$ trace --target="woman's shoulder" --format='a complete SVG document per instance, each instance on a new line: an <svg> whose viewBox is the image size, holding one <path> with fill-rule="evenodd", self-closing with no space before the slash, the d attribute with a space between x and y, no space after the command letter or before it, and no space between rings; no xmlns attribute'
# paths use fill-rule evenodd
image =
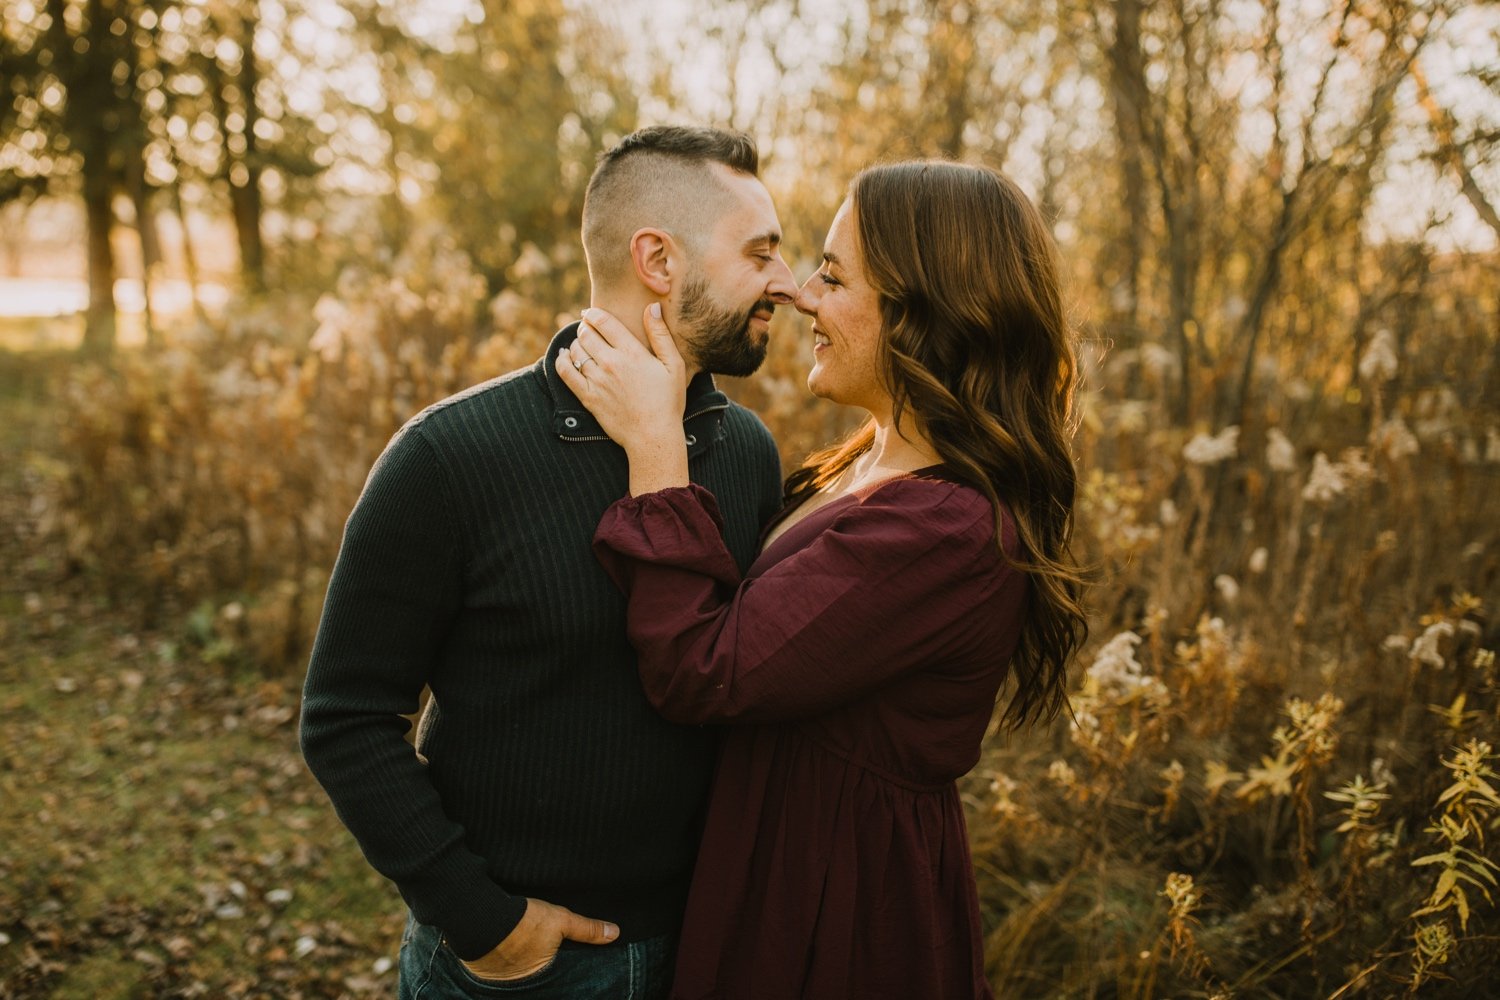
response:
<svg viewBox="0 0 1500 1000"><path fill-rule="evenodd" d="M883 480L855 492L864 505L899 507L944 508L956 513L991 510L991 504L985 495L956 476L946 466L936 465Z"/></svg>
<svg viewBox="0 0 1500 1000"><path fill-rule="evenodd" d="M1006 551L1014 552L1016 541L1015 520L1003 501L997 519L995 506L982 491L958 478L944 466L935 466L874 484L849 513L856 517L895 523L912 533L974 545L993 546L997 525L1003 525Z"/></svg>
<svg viewBox="0 0 1500 1000"><path fill-rule="evenodd" d="M913 527L936 531L951 532L960 524L994 524L993 506L984 494L950 475L939 466L885 480L855 492L856 503L849 512L852 516L871 519L889 519L911 522Z"/></svg>

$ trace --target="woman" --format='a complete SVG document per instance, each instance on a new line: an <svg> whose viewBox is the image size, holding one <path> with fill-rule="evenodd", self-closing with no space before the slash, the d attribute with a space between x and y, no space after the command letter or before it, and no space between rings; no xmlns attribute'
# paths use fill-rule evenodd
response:
<svg viewBox="0 0 1500 1000"><path fill-rule="evenodd" d="M1003 719L1013 726L1054 715L1064 701L1064 665L1084 636L1078 575L1067 553L1076 481L1067 443L1075 363L1058 290L1055 250L1040 216L1015 186L992 170L944 161L875 167L860 174L830 227L822 265L798 293L797 309L813 318L812 392L869 411L870 421L847 441L812 456L787 482L787 508L767 529L759 558L742 579L721 540L714 497L690 482L680 423L686 372L657 311L646 316L652 355L610 316L592 311L562 370L569 385L628 454L631 495L608 509L594 539L600 560L629 596L629 628L647 695L667 718L684 723L739 722L726 730L680 945L674 998L988 998L978 906L957 779L973 767L1002 684L1012 681Z"/></svg>

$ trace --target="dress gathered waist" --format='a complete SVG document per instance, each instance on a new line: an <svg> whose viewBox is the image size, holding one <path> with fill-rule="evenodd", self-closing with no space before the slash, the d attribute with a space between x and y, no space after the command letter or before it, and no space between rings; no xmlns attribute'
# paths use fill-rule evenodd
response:
<svg viewBox="0 0 1500 1000"><path fill-rule="evenodd" d="M795 732L824 751L852 766L871 775L877 779L914 793L933 794L943 793L953 788L953 779L936 784L917 782L880 766L854 757L848 750L839 747L809 726L798 726Z"/></svg>

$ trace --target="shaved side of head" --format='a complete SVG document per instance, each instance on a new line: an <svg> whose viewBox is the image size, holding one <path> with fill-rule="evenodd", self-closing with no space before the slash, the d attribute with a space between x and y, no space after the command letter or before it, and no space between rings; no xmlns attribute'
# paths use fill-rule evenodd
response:
<svg viewBox="0 0 1500 1000"><path fill-rule="evenodd" d="M657 228L670 234L693 255L700 253L721 214L734 204L717 166L754 177L758 169L758 155L754 141L742 134L707 127L655 126L637 130L601 157L585 195L582 233L591 282L596 289L610 289L633 274L630 240L641 228Z"/></svg>

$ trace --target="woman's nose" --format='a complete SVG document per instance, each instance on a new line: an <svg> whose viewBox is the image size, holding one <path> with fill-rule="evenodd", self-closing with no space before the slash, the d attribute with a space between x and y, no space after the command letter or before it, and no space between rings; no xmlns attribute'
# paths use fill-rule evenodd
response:
<svg viewBox="0 0 1500 1000"><path fill-rule="evenodd" d="M819 296L816 287L816 275L813 275L799 288L793 302L794 307L800 312L810 316L815 316Z"/></svg>

